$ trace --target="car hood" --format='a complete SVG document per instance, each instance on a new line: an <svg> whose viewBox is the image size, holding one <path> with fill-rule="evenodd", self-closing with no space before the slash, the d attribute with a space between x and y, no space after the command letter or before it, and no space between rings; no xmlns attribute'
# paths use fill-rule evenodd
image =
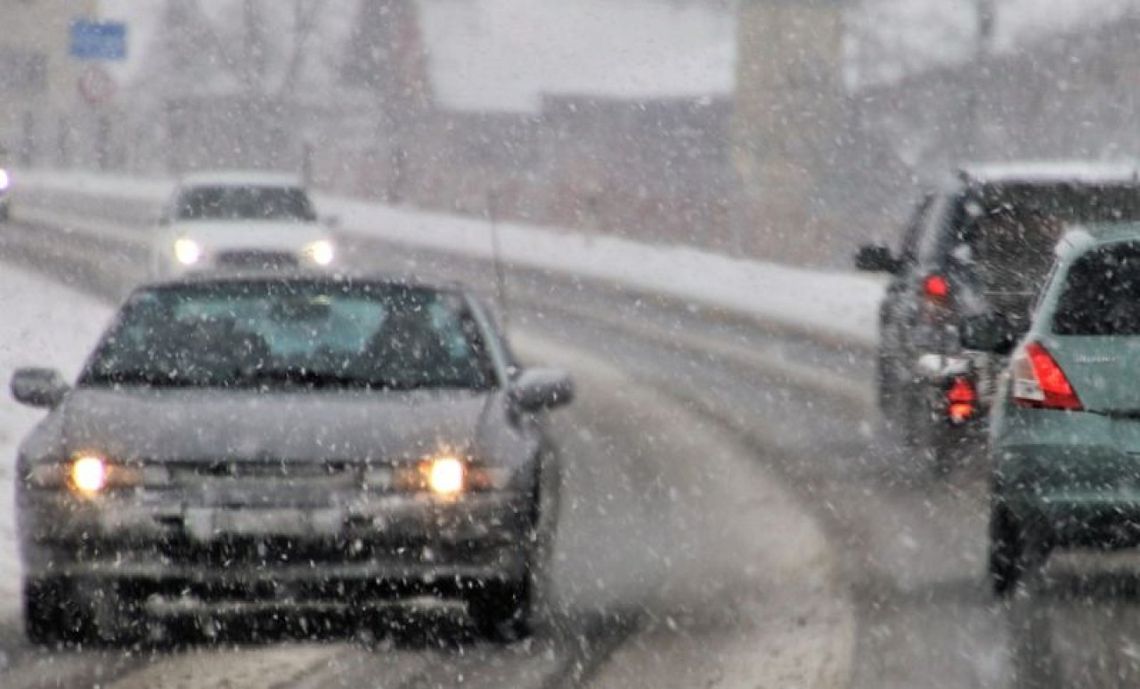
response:
<svg viewBox="0 0 1140 689"><path fill-rule="evenodd" d="M201 222L177 222L171 229L173 236L191 238L208 250L252 248L298 251L311 242L329 237L330 231L321 223L256 221L201 221Z"/></svg>
<svg viewBox="0 0 1140 689"><path fill-rule="evenodd" d="M478 451L489 429L505 418L499 394L468 391L415 391L411 392L321 391L274 392L167 389L108 390L81 388L72 392L56 413L60 415L63 445L68 452L97 451L118 458L151 461L294 461L357 460L373 462L397 462L418 459L443 449Z"/></svg>

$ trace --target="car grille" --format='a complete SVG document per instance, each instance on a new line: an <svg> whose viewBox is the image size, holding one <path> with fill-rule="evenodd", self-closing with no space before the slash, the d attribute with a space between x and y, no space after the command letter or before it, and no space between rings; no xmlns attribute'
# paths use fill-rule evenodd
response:
<svg viewBox="0 0 1140 689"><path fill-rule="evenodd" d="M362 491L362 465L348 462L217 461L197 463L167 463L170 481L168 488L156 487L148 491L152 499L160 501L172 499L171 491L175 492L179 501L188 506L205 507L239 507L258 508L281 507L317 508L345 502Z"/></svg>
<svg viewBox="0 0 1140 689"><path fill-rule="evenodd" d="M245 250L241 251L226 251L218 253L215 262L218 267L233 268L264 269L275 269L297 267L299 263L297 256L290 252L272 251L260 251Z"/></svg>
<svg viewBox="0 0 1140 689"><path fill-rule="evenodd" d="M176 482L186 482L201 478L265 479L293 479L322 478L357 474L360 470L359 466L350 462L294 462L272 461L227 461L221 460L212 462L182 463L172 463L167 465L170 469L172 477Z"/></svg>

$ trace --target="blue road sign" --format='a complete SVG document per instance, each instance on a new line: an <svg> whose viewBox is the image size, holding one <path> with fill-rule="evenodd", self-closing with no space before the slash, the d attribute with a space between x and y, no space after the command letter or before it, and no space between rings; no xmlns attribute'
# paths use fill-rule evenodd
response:
<svg viewBox="0 0 1140 689"><path fill-rule="evenodd" d="M127 59L127 24L120 22L99 22L82 19L71 22L70 35L70 53L72 57L81 60L119 61Z"/></svg>

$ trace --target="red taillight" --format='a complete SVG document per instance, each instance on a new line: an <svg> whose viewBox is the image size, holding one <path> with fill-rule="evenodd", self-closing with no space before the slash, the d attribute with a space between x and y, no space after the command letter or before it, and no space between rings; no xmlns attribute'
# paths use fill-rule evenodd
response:
<svg viewBox="0 0 1140 689"><path fill-rule="evenodd" d="M940 301L945 299L949 296L950 290L950 286L946 278L939 274L931 274L926 277L923 282L923 293L928 299Z"/></svg>
<svg viewBox="0 0 1140 689"><path fill-rule="evenodd" d="M1083 408L1080 401L1063 371L1049 352L1039 343L1031 342L1026 344L1012 362L1011 367L1013 388L1012 393L1013 399L1022 406L1067 410L1079 410Z"/></svg>
<svg viewBox="0 0 1140 689"><path fill-rule="evenodd" d="M955 423L962 423L973 417L976 411L977 394L974 385L969 379L960 376L955 378L946 392L947 408L947 413L951 421Z"/></svg>

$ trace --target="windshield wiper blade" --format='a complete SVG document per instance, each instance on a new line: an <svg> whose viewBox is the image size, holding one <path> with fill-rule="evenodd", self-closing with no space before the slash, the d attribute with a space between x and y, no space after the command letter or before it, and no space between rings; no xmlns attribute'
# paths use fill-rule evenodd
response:
<svg viewBox="0 0 1140 689"><path fill-rule="evenodd" d="M326 371L302 369L254 369L240 373L237 380L255 383L276 383L293 384L318 387L325 386L364 386L369 385L370 381L352 375L330 371Z"/></svg>
<svg viewBox="0 0 1140 689"><path fill-rule="evenodd" d="M197 382L180 376L158 371L150 371L139 369L127 369L101 372L91 375L86 382L99 385L143 385L157 387L181 387L199 384Z"/></svg>

